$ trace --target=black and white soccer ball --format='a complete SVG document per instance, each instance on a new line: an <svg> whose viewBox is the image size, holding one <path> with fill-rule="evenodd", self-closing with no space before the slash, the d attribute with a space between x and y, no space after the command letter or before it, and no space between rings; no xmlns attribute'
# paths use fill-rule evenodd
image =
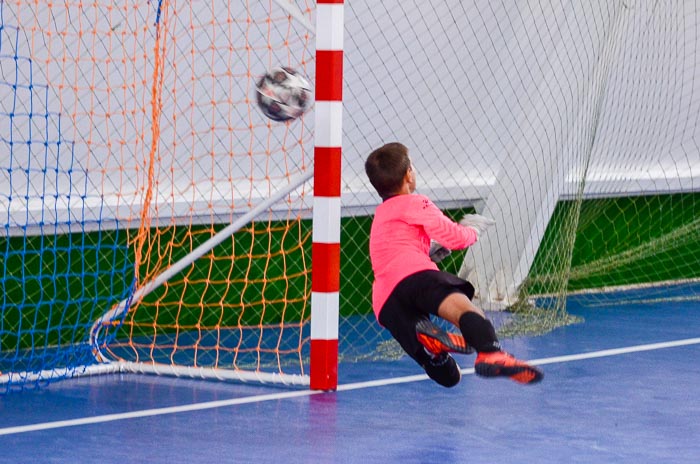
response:
<svg viewBox="0 0 700 464"><path fill-rule="evenodd" d="M264 115L275 121L286 121L298 118L311 106L312 98L312 91L309 82L295 70L288 67L276 67L271 69L259 79L256 85L257 91L257 103Z"/></svg>

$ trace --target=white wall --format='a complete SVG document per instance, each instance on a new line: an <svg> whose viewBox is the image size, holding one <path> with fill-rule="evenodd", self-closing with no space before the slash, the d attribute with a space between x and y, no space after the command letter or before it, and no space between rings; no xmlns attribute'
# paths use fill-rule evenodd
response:
<svg viewBox="0 0 700 464"><path fill-rule="evenodd" d="M365 201L362 192L370 190L362 175L362 162L370 150L388 141L400 140L409 146L424 185L422 190L447 203L460 197L471 199L484 183L491 184L505 158L514 155L545 161L561 155L581 158L591 153L586 193L592 195L699 189L700 153L697 145L700 84L697 61L699 8L695 2L613 2L605 0L592 2L428 1L350 2L346 33L345 164L346 204ZM605 76L602 96L590 93L598 89L590 83L602 72ZM586 112L598 104L596 120L580 119L580 112ZM537 175L527 172L531 165L522 165L521 172L537 183Z"/></svg>
<svg viewBox="0 0 700 464"><path fill-rule="evenodd" d="M364 176L363 163L369 151L387 141L401 141L409 146L422 183L420 190L445 206L471 203L487 197L506 157L515 156L545 162L563 155L574 158L576 167L589 162L586 193L595 196L655 191L697 190L700 171L697 116L700 112L700 80L696 79L698 7L694 1L660 2L632 1L563 2L352 0L345 7L344 140L343 202L346 214L371 210L378 200ZM132 1L107 9L104 4L56 5L50 12L45 4L1 3L3 27L0 39L0 208L6 233L58 222L63 228L84 222L132 224L138 220L147 185L152 121L153 53L157 2ZM268 123L256 109L247 107L256 77L271 65L290 64L314 79L313 37L271 2L251 2L250 16L241 9L245 2L169 2L162 89L163 106L154 180L157 193L151 206L164 216L229 218L265 197L294 174L311 168L313 151L313 116L287 126ZM534 184L540 181L528 162L520 171ZM558 173L575 179L562 190L571 194L581 172ZM590 84L602 74L606 76L602 88ZM307 206L310 194L308 186L300 202ZM264 20L270 8L276 22ZM287 39L291 53L282 46Z"/></svg>

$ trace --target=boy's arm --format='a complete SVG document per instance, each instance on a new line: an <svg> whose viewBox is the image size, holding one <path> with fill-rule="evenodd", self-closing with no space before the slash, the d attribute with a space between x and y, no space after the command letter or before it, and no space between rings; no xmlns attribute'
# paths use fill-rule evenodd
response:
<svg viewBox="0 0 700 464"><path fill-rule="evenodd" d="M414 213L414 221L422 226L430 238L446 248L452 250L463 249L475 243L478 239L478 230L471 226L463 226L453 221L449 218L431 201L426 196L423 201L421 210Z"/></svg>
<svg viewBox="0 0 700 464"><path fill-rule="evenodd" d="M481 236L486 230L495 225L495 221L492 219L481 215L475 214L466 214L459 222L462 226L475 228L478 236Z"/></svg>
<svg viewBox="0 0 700 464"><path fill-rule="evenodd" d="M434 262L438 263L445 259L445 258L451 254L451 250L443 246L435 240L431 240L431 244L429 254L430 259Z"/></svg>
<svg viewBox="0 0 700 464"><path fill-rule="evenodd" d="M435 262L439 262L450 254L449 250L464 249L477 241L480 235L495 224L495 220L476 214L467 214L457 223L448 218L435 204L424 196L422 203L422 210L419 214L418 221L431 239L430 257Z"/></svg>

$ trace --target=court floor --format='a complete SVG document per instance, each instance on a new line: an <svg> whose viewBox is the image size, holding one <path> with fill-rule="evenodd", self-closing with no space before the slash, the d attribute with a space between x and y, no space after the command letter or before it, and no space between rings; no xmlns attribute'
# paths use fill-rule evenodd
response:
<svg viewBox="0 0 700 464"><path fill-rule="evenodd" d="M537 337L506 339L502 342L507 351L541 365L546 375L542 383L526 387L504 379L481 379L472 374L473 355L457 357L465 375L457 387L447 390L431 382L406 358L399 361L340 365L338 392L322 393L307 390L132 375L108 375L60 382L42 390L0 396L0 463L30 463L355 463L700 463L700 302L694 297L659 302L636 295L623 295L604 306L587 306L585 298L571 297L568 310L584 321Z"/></svg>

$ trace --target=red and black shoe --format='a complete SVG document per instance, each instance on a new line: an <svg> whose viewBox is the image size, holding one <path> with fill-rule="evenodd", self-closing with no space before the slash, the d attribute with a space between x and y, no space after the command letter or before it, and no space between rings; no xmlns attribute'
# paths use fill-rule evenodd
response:
<svg viewBox="0 0 700 464"><path fill-rule="evenodd" d="M513 380L520 383L527 384L537 383L543 379L544 375L542 371L526 363L515 358L506 352L499 351L493 352L482 352L478 354L475 363L475 373L480 376L485 377L495 377L502 376L509 377Z"/></svg>
<svg viewBox="0 0 700 464"><path fill-rule="evenodd" d="M429 320L420 320L416 325L416 334L419 341L428 351L436 355L446 352L469 354L474 353L474 349L467 345L463 337L457 334L448 332L442 329Z"/></svg>

